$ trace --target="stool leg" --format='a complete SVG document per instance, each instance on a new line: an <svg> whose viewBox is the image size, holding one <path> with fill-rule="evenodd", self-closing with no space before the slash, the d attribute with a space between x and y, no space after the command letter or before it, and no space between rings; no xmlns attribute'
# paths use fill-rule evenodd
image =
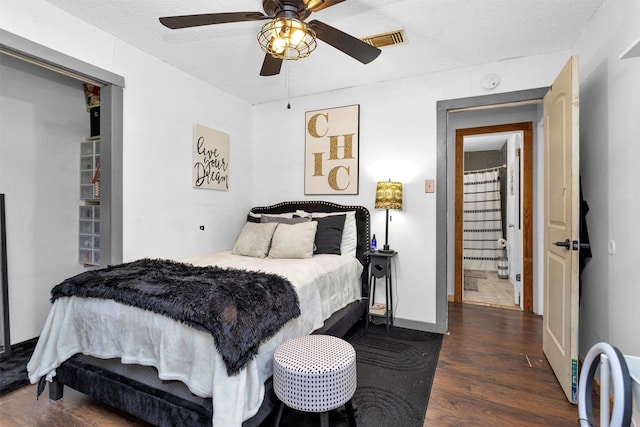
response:
<svg viewBox="0 0 640 427"><path fill-rule="evenodd" d="M274 427L279 427L281 420L284 408L285 405L282 401L279 409L278 412L276 419L274 423Z"/></svg>
<svg viewBox="0 0 640 427"><path fill-rule="evenodd" d="M356 422L352 401L350 400L344 405L346 406L349 423L350 427L356 427Z"/></svg>
<svg viewBox="0 0 640 427"><path fill-rule="evenodd" d="M321 412L320 415L321 427L329 427L329 412Z"/></svg>

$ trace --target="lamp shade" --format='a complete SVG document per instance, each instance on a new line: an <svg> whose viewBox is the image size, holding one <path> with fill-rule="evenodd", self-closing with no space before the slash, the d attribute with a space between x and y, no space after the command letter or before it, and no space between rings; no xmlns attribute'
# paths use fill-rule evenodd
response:
<svg viewBox="0 0 640 427"><path fill-rule="evenodd" d="M377 185L375 203L374 207L377 209L385 209L402 210L402 183L398 182L387 181L383 182L378 182Z"/></svg>

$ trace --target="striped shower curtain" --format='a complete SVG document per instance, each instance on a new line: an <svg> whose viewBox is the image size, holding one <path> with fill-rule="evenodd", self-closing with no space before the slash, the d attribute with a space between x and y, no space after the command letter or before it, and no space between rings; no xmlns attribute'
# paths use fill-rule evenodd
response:
<svg viewBox="0 0 640 427"><path fill-rule="evenodd" d="M503 256L503 250L498 240L503 237L501 215L501 203L500 184L498 170L476 173L465 173L464 182L463 247L464 269L478 270L497 271L497 259Z"/></svg>

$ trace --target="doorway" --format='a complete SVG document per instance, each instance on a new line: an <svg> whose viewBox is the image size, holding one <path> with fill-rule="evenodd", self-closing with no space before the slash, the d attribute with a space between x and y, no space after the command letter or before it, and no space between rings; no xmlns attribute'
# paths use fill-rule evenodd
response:
<svg viewBox="0 0 640 427"><path fill-rule="evenodd" d="M455 148L455 281L454 302L471 302L533 311L533 197L533 127L531 121L507 124L456 129Z"/></svg>
<svg viewBox="0 0 640 427"><path fill-rule="evenodd" d="M453 299L454 294L455 274L454 262L455 258L455 241L454 237L455 225L455 149L455 129L493 124L532 121L536 123L541 119L541 113L533 112L533 119L516 118L510 112L523 106L532 105L537 109L548 90L548 86L540 88L470 97L437 101L437 150L436 209L436 320L435 331L445 333L448 329L447 315L449 298ZM485 111L487 116L473 123L461 123L456 116ZM533 267L537 278L541 277L541 269L536 260ZM534 251L537 255L539 249L538 239L534 233ZM539 304L540 297L535 297L533 303L533 312ZM493 121L486 120L498 115L502 118L508 117L508 119ZM538 280L534 277L536 288L533 294L538 295ZM533 130L537 141L538 127ZM537 196L537 192L534 196L534 207ZM540 186L536 178L536 189ZM538 223L533 226L536 231ZM536 152L536 158L540 154ZM537 260L543 259L537 256Z"/></svg>

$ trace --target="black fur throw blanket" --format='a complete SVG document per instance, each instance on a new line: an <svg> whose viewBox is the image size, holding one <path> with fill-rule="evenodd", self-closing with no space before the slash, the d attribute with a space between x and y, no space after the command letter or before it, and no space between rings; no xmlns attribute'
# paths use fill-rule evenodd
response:
<svg viewBox="0 0 640 427"><path fill-rule="evenodd" d="M260 344L273 335L288 321L299 316L300 312L297 293L289 281L279 275L213 266L202 267L166 260L141 259L137 261L85 272L68 279L53 288L51 292L53 303L57 298L70 296L109 299L167 316L197 329L208 331L212 334L217 348L226 364L228 375L234 375L257 354Z"/></svg>

